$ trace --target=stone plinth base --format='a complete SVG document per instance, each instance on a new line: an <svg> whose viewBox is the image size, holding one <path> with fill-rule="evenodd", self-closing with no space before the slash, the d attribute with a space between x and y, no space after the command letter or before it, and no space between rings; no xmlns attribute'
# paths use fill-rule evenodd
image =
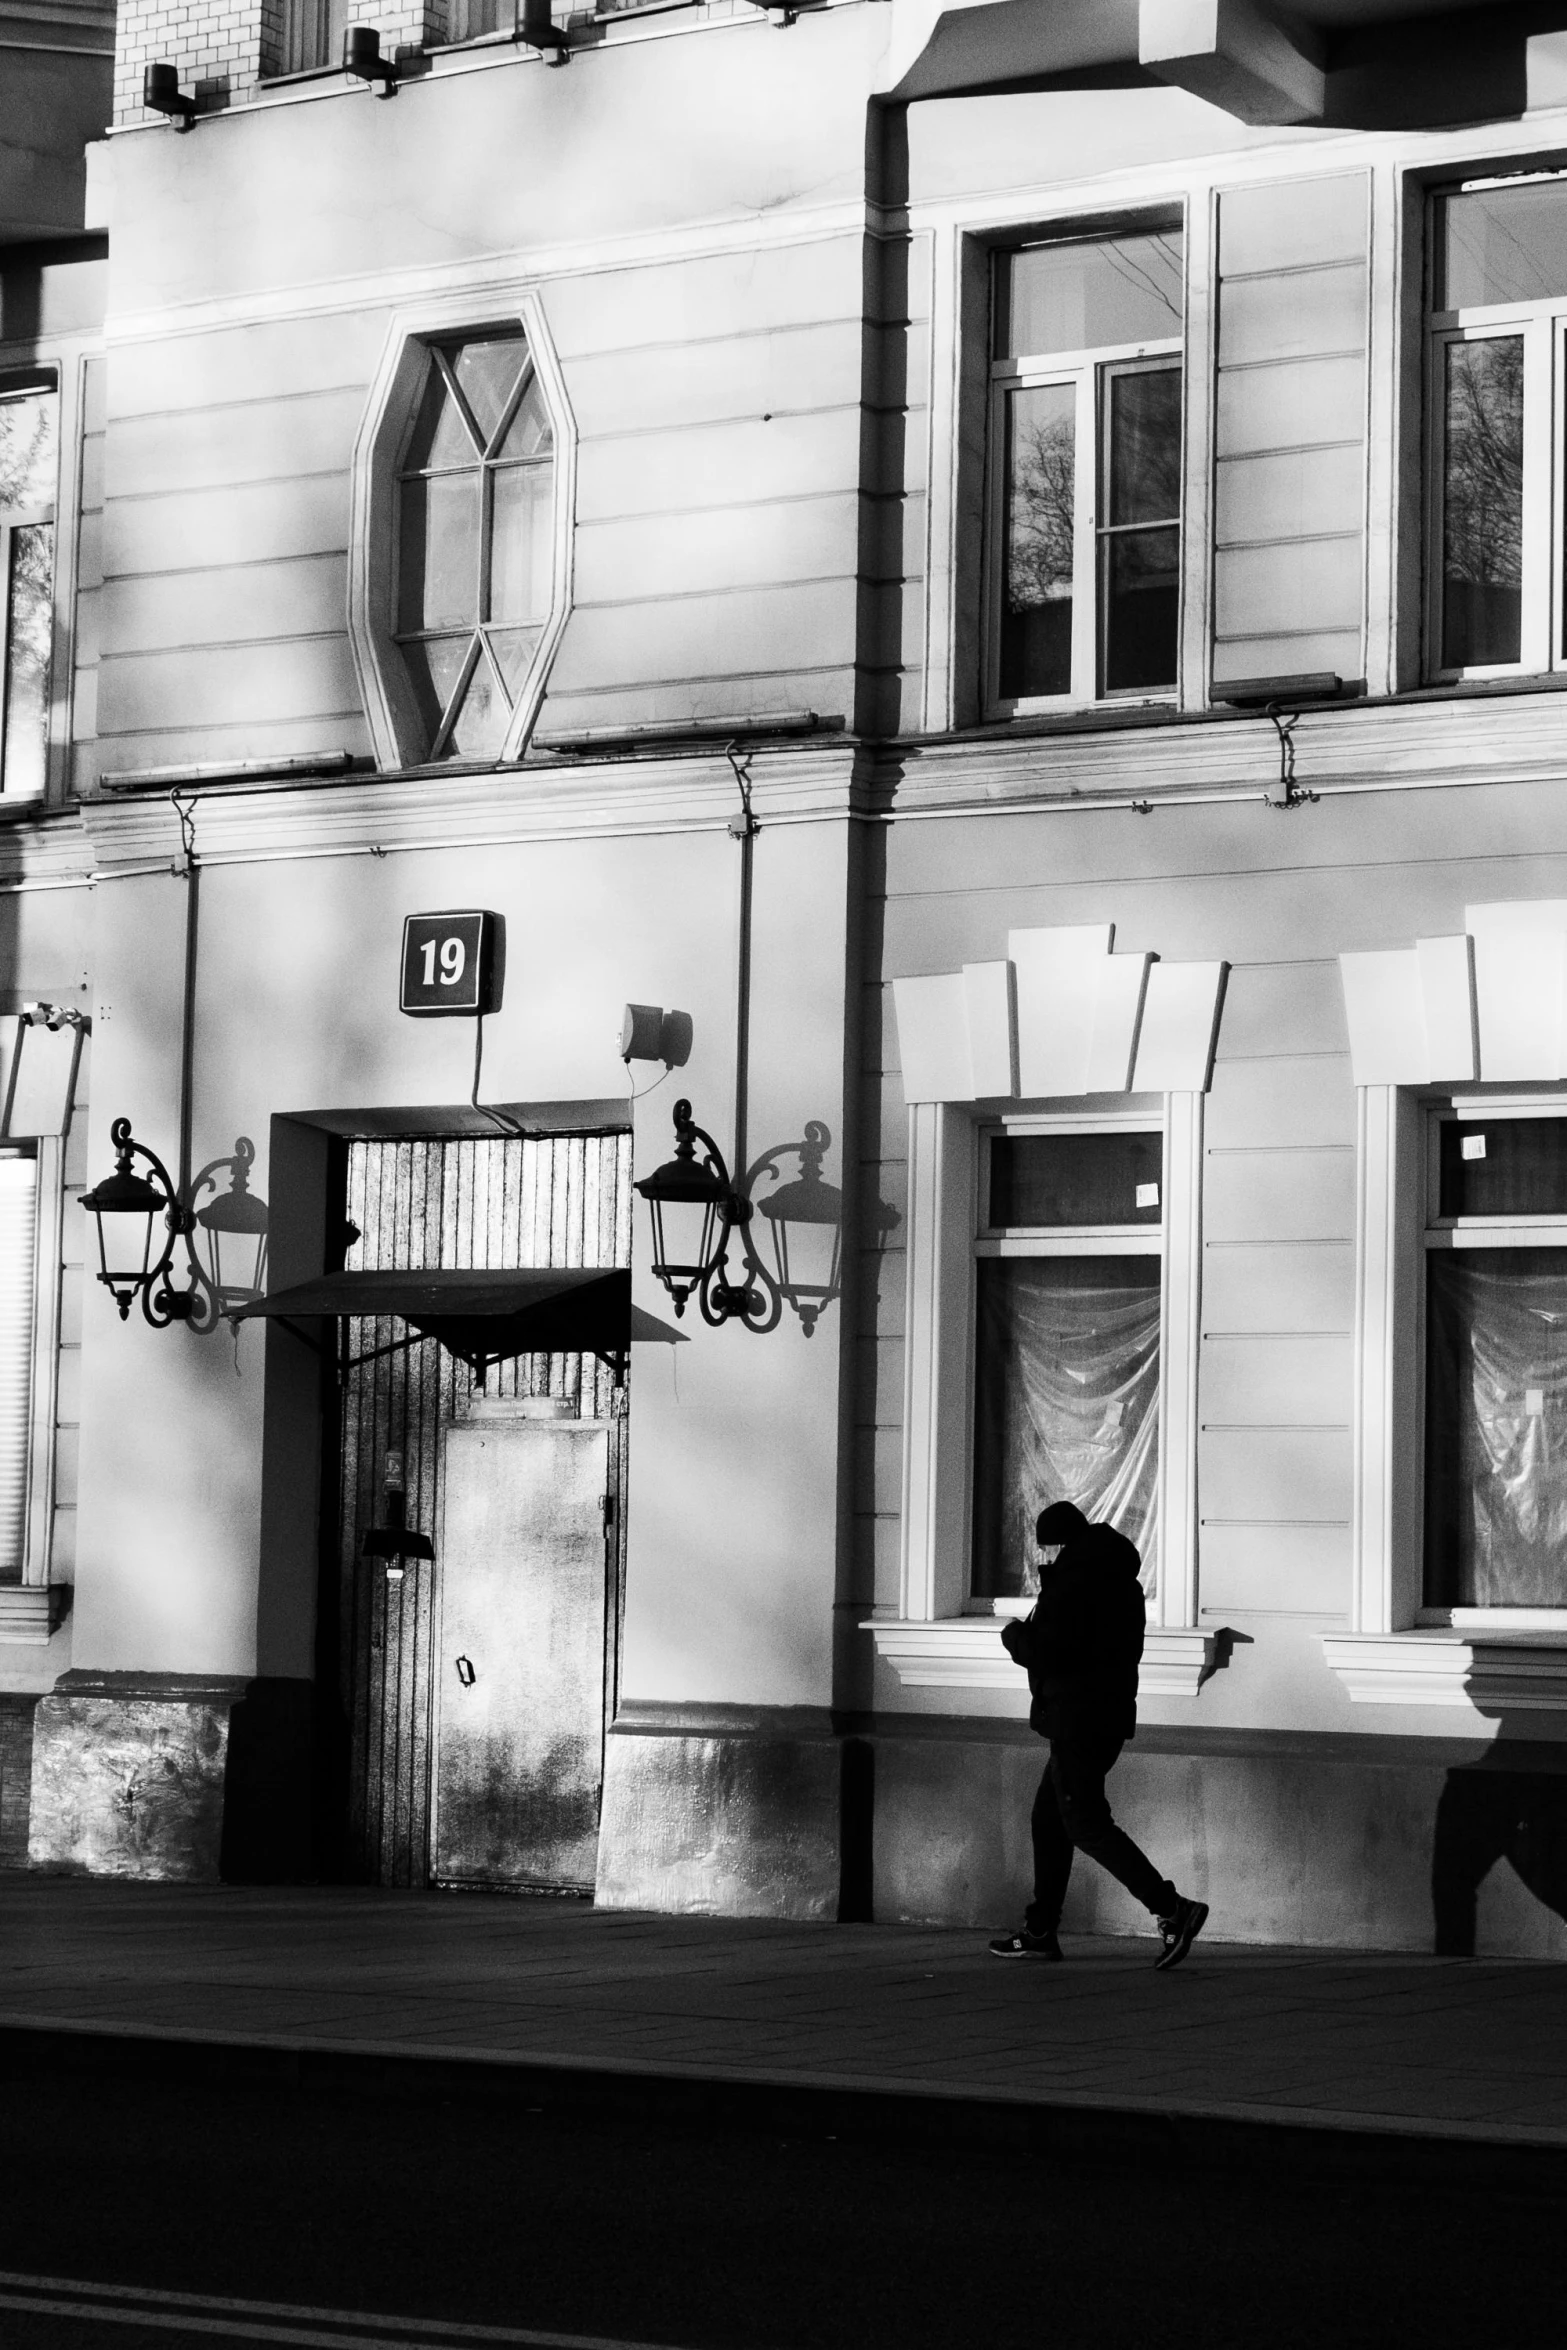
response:
<svg viewBox="0 0 1567 2350"><path fill-rule="evenodd" d="M1340 1736L1223 1736L1200 1747L1181 1733L1145 1728L1114 1768L1108 1787L1117 1820L1179 1888L1212 1904L1211 1933L1228 1941L1567 1960L1567 1744ZM1017 1922L1031 1887L1030 1808L1047 1752L1042 1742L1004 1724L927 1724L902 1736L880 1717L875 1742L874 1913L878 1922L942 1923L994 1930ZM1093 1862L1076 1861L1063 1922L1069 1932L1149 1934L1153 1921Z"/></svg>
<svg viewBox="0 0 1567 2350"><path fill-rule="evenodd" d="M842 1754L828 1714L807 1709L660 1707L626 1706L608 1737L595 1901L599 1908L831 1921L840 1915L843 1867L841 1823Z"/></svg>
<svg viewBox="0 0 1567 2350"><path fill-rule="evenodd" d="M38 1870L170 1881L294 1881L309 1874L309 1684L73 1672L37 1702L33 1723L29 1861Z"/></svg>

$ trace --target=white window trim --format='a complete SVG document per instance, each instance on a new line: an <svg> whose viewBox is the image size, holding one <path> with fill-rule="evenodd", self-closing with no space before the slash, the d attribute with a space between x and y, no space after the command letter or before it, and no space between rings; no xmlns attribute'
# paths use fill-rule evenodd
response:
<svg viewBox="0 0 1567 2350"><path fill-rule="evenodd" d="M977 1169L981 1128L995 1122L999 1105L919 1102L909 1106L908 1236L900 1591L897 1613L869 1621L878 1654L903 1687L997 1692L1026 1712L1027 1689L998 1641L995 1615L968 1612L971 1527ZM1164 1133L1159 1434L1159 1560L1140 1685L1145 1696L1195 1697L1212 1659L1214 1639L1197 1625L1197 1373L1200 1332L1203 1094L1172 1092L1163 1096L1119 1097L1098 1117L1079 1104L1062 1111L1007 1104L1002 1113L1009 1125L1066 1131L1161 1125Z"/></svg>
<svg viewBox="0 0 1567 2350"><path fill-rule="evenodd" d="M396 479L398 458L424 376L428 343L455 335L520 325L545 396L555 436L554 547L551 606L495 765L515 762L525 752L572 605L577 431L564 376L550 336L541 297L531 289L481 311L470 295L397 313L391 323L353 455L348 604L350 640L377 764L382 769L448 765L429 760L427 733L393 629L396 568Z"/></svg>
<svg viewBox="0 0 1567 2350"><path fill-rule="evenodd" d="M55 1501L60 1310L62 1276L65 1142L62 1137L44 1136L34 1141L35 1177L33 1309L25 1513L20 1582L0 1585L0 1645L45 1646L63 1614L67 1589L50 1581Z"/></svg>
<svg viewBox="0 0 1567 2350"><path fill-rule="evenodd" d="M1467 1113L1567 1115L1567 1091L1542 1089L1523 1097L1503 1091L1365 1084L1358 1089L1354 1383L1353 1561L1350 1634L1324 1637L1325 1657L1353 1700L1364 1703L1557 1711L1567 1708L1567 1609L1427 1610L1424 1606L1424 1278L1430 1111L1450 1103ZM1476 1224L1465 1240L1483 1246L1486 1226ZM1512 1224L1507 1237L1522 1242L1530 1229ZM1567 1244L1567 1229L1553 1225L1549 1238Z"/></svg>

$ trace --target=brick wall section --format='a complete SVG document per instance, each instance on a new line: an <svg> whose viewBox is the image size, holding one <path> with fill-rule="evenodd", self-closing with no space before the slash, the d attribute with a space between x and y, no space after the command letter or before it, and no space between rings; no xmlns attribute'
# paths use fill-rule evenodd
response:
<svg viewBox="0 0 1567 2350"><path fill-rule="evenodd" d="M276 71L286 38L285 15L289 0L121 0L118 16L113 120L117 126L154 120L141 105L143 70L148 62L167 61L178 69L181 88L196 96L202 111L217 111L249 100L265 75ZM448 0L397 0L395 5L378 5L376 0L349 0L347 22L376 24L384 53L391 57L399 47L434 45L447 39Z"/></svg>
<svg viewBox="0 0 1567 2350"><path fill-rule="evenodd" d="M34 1709L36 1696L0 1695L0 1868L25 1868L28 1864L29 1823Z"/></svg>

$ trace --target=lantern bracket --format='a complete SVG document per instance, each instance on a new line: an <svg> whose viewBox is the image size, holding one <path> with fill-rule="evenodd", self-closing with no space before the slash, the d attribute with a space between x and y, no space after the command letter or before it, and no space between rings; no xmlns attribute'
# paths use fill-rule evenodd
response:
<svg viewBox="0 0 1567 2350"><path fill-rule="evenodd" d="M169 870L187 889L179 1093L179 1163L176 1177L153 1150L135 1140L129 1118L115 1118L109 1135L117 1156L115 1174L83 1195L82 1206L97 1217L101 1268L97 1278L110 1289L123 1321L139 1293L144 1318L154 1329L181 1322L199 1336L212 1332L220 1320L263 1293L268 1209L248 1188L256 1148L248 1136L238 1136L232 1152L212 1159L191 1175L192 1109L200 866L196 850L195 799L176 788L168 796L179 826L181 856ZM139 1268L129 1264L111 1273L105 1217L146 1216L148 1230ZM223 1237L255 1251L244 1283L223 1279ZM171 1280L177 1245L183 1243L187 1278L183 1287ZM166 1237L154 1260L153 1224L161 1213ZM204 1235L211 1265L204 1264L197 1245ZM137 1159L145 1164L152 1181L134 1173ZM229 1189L219 1190L219 1177L229 1170ZM208 1190L215 1195L205 1207L196 1206Z"/></svg>

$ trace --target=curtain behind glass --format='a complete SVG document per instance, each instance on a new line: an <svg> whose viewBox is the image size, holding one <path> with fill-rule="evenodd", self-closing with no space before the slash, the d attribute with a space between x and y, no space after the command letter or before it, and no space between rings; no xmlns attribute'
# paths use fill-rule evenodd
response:
<svg viewBox="0 0 1567 2350"><path fill-rule="evenodd" d="M1440 1606L1567 1606L1567 1250L1432 1251L1429 1264L1425 1565L1427 1603Z"/></svg>
<svg viewBox="0 0 1567 2350"><path fill-rule="evenodd" d="M1144 1587L1152 1590L1155 1572L1160 1295L1160 1259L1141 1256L981 1260L978 1271L973 1589L977 1597L1018 1596L1037 1590L1033 1526L1040 1509L1050 1500L1071 1500L1093 1521L1110 1522L1142 1551Z"/></svg>

